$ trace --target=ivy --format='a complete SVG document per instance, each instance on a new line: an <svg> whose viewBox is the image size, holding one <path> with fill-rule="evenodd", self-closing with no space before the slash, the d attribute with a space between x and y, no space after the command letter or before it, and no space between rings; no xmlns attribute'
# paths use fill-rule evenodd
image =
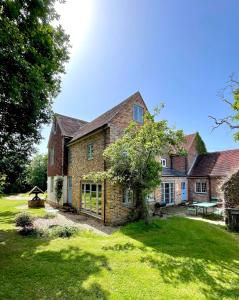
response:
<svg viewBox="0 0 239 300"><path fill-rule="evenodd" d="M196 136L196 149L198 153L198 154L202 155L200 154L206 154L207 152L207 150L204 142L201 137L199 133L197 131Z"/></svg>

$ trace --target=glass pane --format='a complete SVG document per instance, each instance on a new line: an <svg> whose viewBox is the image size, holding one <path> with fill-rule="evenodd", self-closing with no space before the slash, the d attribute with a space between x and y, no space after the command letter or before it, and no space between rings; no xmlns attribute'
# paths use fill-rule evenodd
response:
<svg viewBox="0 0 239 300"><path fill-rule="evenodd" d="M102 205L102 192L98 192L98 214L101 215Z"/></svg>
<svg viewBox="0 0 239 300"><path fill-rule="evenodd" d="M96 192L93 192L92 190L91 197L91 211L95 213L97 212L97 201Z"/></svg>
<svg viewBox="0 0 239 300"><path fill-rule="evenodd" d="M86 184L85 187L86 191L90 191L90 184Z"/></svg>
<svg viewBox="0 0 239 300"><path fill-rule="evenodd" d="M100 183L98 186L98 191L101 192L102 190L102 185Z"/></svg>
<svg viewBox="0 0 239 300"><path fill-rule="evenodd" d="M91 205L90 192L91 191L86 191L85 194L85 209L90 210L90 205L91 207L90 203Z"/></svg>
<svg viewBox="0 0 239 300"><path fill-rule="evenodd" d="M96 191L96 184L92 184L91 189L92 191Z"/></svg>

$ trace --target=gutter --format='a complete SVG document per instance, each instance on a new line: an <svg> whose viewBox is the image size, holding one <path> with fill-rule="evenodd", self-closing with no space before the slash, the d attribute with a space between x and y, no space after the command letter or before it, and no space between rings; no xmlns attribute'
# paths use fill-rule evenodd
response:
<svg viewBox="0 0 239 300"><path fill-rule="evenodd" d="M108 126L108 124L103 124L103 125L82 136L73 141L70 141L67 145L67 147L74 145L74 144L79 142L79 140L83 140L89 137L90 136L95 134L107 128Z"/></svg>

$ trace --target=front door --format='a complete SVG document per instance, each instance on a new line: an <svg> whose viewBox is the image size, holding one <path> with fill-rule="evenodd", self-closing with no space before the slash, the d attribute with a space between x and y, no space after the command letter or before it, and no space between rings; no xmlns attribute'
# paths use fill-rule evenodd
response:
<svg viewBox="0 0 239 300"><path fill-rule="evenodd" d="M68 176L68 204L70 204L71 206L72 202L72 176Z"/></svg>
<svg viewBox="0 0 239 300"><path fill-rule="evenodd" d="M186 182L181 182L181 199L182 201L186 201L187 199L187 193L186 186Z"/></svg>

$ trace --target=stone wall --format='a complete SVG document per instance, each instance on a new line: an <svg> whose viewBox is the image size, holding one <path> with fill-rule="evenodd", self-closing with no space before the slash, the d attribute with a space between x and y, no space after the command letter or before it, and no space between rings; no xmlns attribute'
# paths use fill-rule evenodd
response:
<svg viewBox="0 0 239 300"><path fill-rule="evenodd" d="M86 137L69 146L72 152L72 157L71 162L68 166L68 175L72 177L72 205L77 208L80 209L81 188L81 184L83 180L83 176L91 172L95 172L104 171L104 167L103 152L109 138L109 130L101 130L93 134ZM87 146L89 143L93 143L94 152L92 161L87 159Z"/></svg>

